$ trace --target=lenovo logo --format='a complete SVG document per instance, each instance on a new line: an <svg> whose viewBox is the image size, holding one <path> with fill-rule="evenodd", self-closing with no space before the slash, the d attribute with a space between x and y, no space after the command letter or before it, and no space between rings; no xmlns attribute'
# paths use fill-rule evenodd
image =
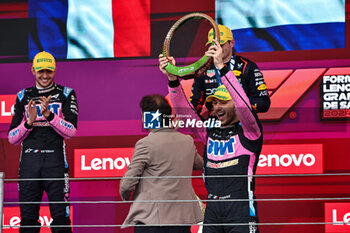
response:
<svg viewBox="0 0 350 233"><path fill-rule="evenodd" d="M3 210L3 232L6 233L17 233L20 226L20 222L21 220L19 207L4 207ZM51 218L50 211L48 206L41 206L39 216L39 222L43 227L40 232L43 233L49 233L51 232L50 228L46 228L52 223L53 219ZM73 216L73 208L74 207L70 206L70 215ZM71 217L71 219L73 225L73 220Z"/></svg>
<svg viewBox="0 0 350 233"><path fill-rule="evenodd" d="M333 223L331 224L326 224L325 227L325 233L335 233L340 232L344 233L346 232L350 232L350 203L325 203L325 222L328 223Z"/></svg>
<svg viewBox="0 0 350 233"><path fill-rule="evenodd" d="M130 161L128 157L120 158L122 157L114 158L116 159L110 158L105 158L99 159L101 158L95 158L90 161L90 164L87 164L86 161L85 155L82 155L81 158L81 170L115 170L113 169L119 170L123 169L129 165L130 163Z"/></svg>
<svg viewBox="0 0 350 233"><path fill-rule="evenodd" d="M274 167L272 166L278 167L282 166L283 167L287 167L294 166L299 167L302 165L310 167L310 166L314 165L316 160L314 155L312 154L298 154L300 155L292 154L284 154L280 156L276 154L269 154L267 155L261 155L259 161L259 167Z"/></svg>
<svg viewBox="0 0 350 233"><path fill-rule="evenodd" d="M12 119L14 105L16 100L16 95L0 95L0 123L10 123Z"/></svg>
<svg viewBox="0 0 350 233"><path fill-rule="evenodd" d="M74 164L75 169L74 173L75 177L119 177L123 176L126 171L129 164L135 148L105 148L103 149L78 149L74 150L75 163Z"/></svg>
<svg viewBox="0 0 350 233"><path fill-rule="evenodd" d="M323 153L322 144L290 144L286 145L264 145L259 160L257 174L288 174L323 173Z"/></svg>

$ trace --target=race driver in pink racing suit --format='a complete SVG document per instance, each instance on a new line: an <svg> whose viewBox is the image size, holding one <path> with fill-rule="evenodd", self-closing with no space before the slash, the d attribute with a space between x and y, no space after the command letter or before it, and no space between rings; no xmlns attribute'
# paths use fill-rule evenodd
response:
<svg viewBox="0 0 350 233"><path fill-rule="evenodd" d="M254 233L259 232L256 224L258 220L254 191L254 177L262 145L262 129L259 121L249 102L248 98L233 72L229 72L229 70L223 63L221 47L217 40L212 40L216 43L209 47L206 55L214 58L214 64L220 72L221 78L223 85L218 87L214 94L207 97L207 101L212 102L214 108L213 113L217 119L221 121L221 127L205 129L203 128L193 128L194 133L206 146L206 162L204 166L205 172L205 179L208 196L208 200L204 220L203 233ZM172 57L166 58L161 55L159 55L160 69L169 79L169 91L172 104L177 115L187 117L193 119L200 120L196 110L186 97L179 81L176 76L169 73L164 69L168 62L175 63ZM235 199L243 199L248 201L235 201Z"/></svg>

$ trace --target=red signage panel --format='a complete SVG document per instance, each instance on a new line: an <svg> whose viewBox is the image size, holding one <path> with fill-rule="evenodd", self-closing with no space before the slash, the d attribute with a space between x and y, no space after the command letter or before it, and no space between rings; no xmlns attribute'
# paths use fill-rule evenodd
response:
<svg viewBox="0 0 350 233"><path fill-rule="evenodd" d="M122 177L125 173L130 162L135 148L102 148L100 149L75 149L74 152L74 176L77 177Z"/></svg>
<svg viewBox="0 0 350 233"><path fill-rule="evenodd" d="M262 151L260 156L257 170L256 174L302 174L319 173L323 173L323 148L322 144L284 144L279 145L263 145Z"/></svg>
<svg viewBox="0 0 350 233"><path fill-rule="evenodd" d="M21 219L20 216L20 211L19 207L4 207L3 210L3 232L6 233L18 233L18 231L20 224ZM42 227L40 231L42 233L50 233L51 231L49 227L53 220L51 217L49 207L47 206L42 206L40 207L39 218L39 223L40 223ZM73 226L73 208L74 207L70 206L71 223Z"/></svg>
<svg viewBox="0 0 350 233"><path fill-rule="evenodd" d="M16 95L0 95L0 123L11 123L12 117L12 107L14 106L16 99Z"/></svg>
<svg viewBox="0 0 350 233"><path fill-rule="evenodd" d="M350 203L325 203L325 222L328 223L333 223L331 224L326 224L325 227L325 233L337 233L341 232L342 233L346 233L350 232Z"/></svg>

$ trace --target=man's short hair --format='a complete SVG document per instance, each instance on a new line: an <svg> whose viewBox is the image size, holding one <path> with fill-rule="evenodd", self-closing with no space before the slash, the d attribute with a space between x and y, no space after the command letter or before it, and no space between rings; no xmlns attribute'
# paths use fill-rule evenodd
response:
<svg viewBox="0 0 350 233"><path fill-rule="evenodd" d="M169 103L164 96L157 94L153 94L151 95L147 95L143 97L142 98L140 102L140 107L143 113L144 112L156 112L158 109L161 114L161 119L171 119L172 109Z"/></svg>

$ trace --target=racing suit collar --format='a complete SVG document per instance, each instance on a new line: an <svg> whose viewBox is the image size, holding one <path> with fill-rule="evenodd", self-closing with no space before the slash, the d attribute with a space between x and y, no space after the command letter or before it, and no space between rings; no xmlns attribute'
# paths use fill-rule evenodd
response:
<svg viewBox="0 0 350 233"><path fill-rule="evenodd" d="M55 89L56 87L56 83L52 83L54 84L49 87L43 88L39 88L41 87L35 86L35 87L39 94L46 93L51 91Z"/></svg>

